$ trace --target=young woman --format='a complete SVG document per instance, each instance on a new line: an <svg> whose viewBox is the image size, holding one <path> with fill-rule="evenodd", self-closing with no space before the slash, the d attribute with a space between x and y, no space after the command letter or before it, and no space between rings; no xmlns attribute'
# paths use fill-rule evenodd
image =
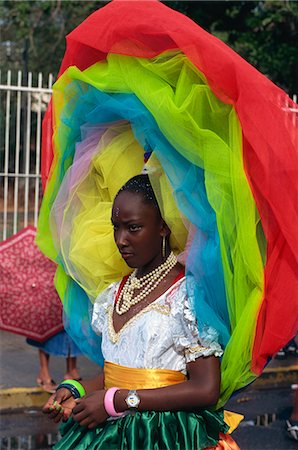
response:
<svg viewBox="0 0 298 450"><path fill-rule="evenodd" d="M116 195L112 210L112 220L115 242L124 260L134 271L120 282L113 284L99 295L94 305L92 321L93 330L102 335L102 351L105 359L104 372L98 379L80 383L70 380L62 383L44 407L44 412L57 423L62 419L67 422L62 428L62 439L54 449L167 449L239 448L227 433L229 428L223 419L223 412L211 410L219 398L221 348L216 342L200 338L194 315L186 295L184 270L172 252L169 244L170 230L161 214L157 201L147 175L138 175L127 182Z"/></svg>
<svg viewBox="0 0 298 450"><path fill-rule="evenodd" d="M64 305L67 330L83 351L100 364L105 355L104 380L84 384L87 395L75 402L85 392L80 384L65 383L47 406L46 412L57 421L73 412L71 421L66 425L62 442L56 448L201 448L218 444L219 433L225 430L221 412L211 413L209 406L217 401L220 349L215 342L215 334L203 335L204 330L214 327L225 352L221 361L221 390L216 407L223 407L232 394L250 384L261 374L270 357L296 334L298 241L296 237L297 163L295 105L286 94L224 44L184 16L155 0L134 2L112 1L92 14L67 37L67 47L43 126L43 180L46 186L39 220L37 240L40 249L58 264L55 284ZM122 190L116 198L113 213L116 241L123 259L115 248L109 223L110 203L126 180L143 171L144 161L149 170L156 168L167 178L159 193L163 199L175 192L177 205L166 200L159 210L171 231L171 247L180 258L185 246L186 281L170 252L169 233L153 200L149 202L140 187ZM115 420L106 418L130 409L133 404L138 411ZM89 307L100 291L94 307L93 326L99 337L90 328ZM147 220L149 208L156 213L157 226ZM119 283L130 272L124 261L137 271L133 276ZM127 212L134 228L127 229L123 211ZM58 402L58 409L49 410L54 401ZM281 298L287 298L287 309L282 306ZM136 211L145 223L136 221ZM130 398L128 390L137 390ZM61 402L65 412L58 412Z"/></svg>

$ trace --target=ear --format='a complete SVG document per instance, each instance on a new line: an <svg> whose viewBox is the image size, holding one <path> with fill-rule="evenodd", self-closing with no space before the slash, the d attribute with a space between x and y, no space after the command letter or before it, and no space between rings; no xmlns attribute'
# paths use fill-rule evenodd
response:
<svg viewBox="0 0 298 450"><path fill-rule="evenodd" d="M170 235L171 231L167 224L166 223L162 218L161 220L160 234L163 238L163 236L168 237Z"/></svg>

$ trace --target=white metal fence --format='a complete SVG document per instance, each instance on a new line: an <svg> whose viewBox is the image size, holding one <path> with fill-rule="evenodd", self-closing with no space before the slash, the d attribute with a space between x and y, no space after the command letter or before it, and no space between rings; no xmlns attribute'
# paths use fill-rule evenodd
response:
<svg viewBox="0 0 298 450"><path fill-rule="evenodd" d="M37 76L29 73L25 80L20 70L15 74L8 71L2 79L0 74L0 105L1 109L0 124L0 239L4 240L29 224L36 226L41 197L40 161L41 157L41 126L43 114L51 97L53 77L50 73L46 81L40 72ZM296 122L298 110L284 105L289 114L289 120ZM293 100L297 103L297 96L293 95Z"/></svg>
<svg viewBox="0 0 298 450"><path fill-rule="evenodd" d="M0 72L0 103L1 107L0 130L0 209L1 213L0 220L0 239L4 240L29 224L36 226L41 195L40 167L41 149L41 126L43 114L51 97L53 78L51 74L45 82L41 73L36 76L29 72L25 80L21 71L14 73L9 71L3 76Z"/></svg>

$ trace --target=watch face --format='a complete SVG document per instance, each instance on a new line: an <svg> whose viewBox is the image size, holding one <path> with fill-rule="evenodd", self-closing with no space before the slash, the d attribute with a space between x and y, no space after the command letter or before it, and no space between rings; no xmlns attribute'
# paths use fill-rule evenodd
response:
<svg viewBox="0 0 298 450"><path fill-rule="evenodd" d="M130 393L126 399L126 402L129 408L135 408L139 405L140 401L140 400L136 393Z"/></svg>

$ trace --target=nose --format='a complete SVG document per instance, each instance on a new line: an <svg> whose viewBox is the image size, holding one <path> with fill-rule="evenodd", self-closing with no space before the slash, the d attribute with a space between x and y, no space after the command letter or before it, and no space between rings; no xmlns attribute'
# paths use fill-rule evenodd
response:
<svg viewBox="0 0 298 450"><path fill-rule="evenodd" d="M118 229L118 230L114 232L114 236L115 242L118 248L120 249L124 248L128 245L127 236L126 230L122 229Z"/></svg>

